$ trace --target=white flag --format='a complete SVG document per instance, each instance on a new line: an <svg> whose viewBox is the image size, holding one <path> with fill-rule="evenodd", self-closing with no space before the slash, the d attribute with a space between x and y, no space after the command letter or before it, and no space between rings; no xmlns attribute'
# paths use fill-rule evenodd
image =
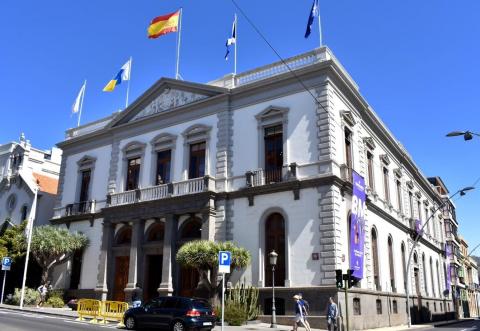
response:
<svg viewBox="0 0 480 331"><path fill-rule="evenodd" d="M130 80L131 65L132 59L130 58L121 68L122 72L122 76L121 77L122 81L125 81Z"/></svg>
<svg viewBox="0 0 480 331"><path fill-rule="evenodd" d="M86 81L85 81L81 88L75 101L72 107L72 113L76 113L79 112L81 104L85 91L86 85Z"/></svg>

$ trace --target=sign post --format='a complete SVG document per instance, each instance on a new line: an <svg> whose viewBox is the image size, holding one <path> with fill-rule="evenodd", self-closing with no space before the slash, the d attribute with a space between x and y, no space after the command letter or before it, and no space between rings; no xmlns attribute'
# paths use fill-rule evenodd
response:
<svg viewBox="0 0 480 331"><path fill-rule="evenodd" d="M222 274L222 314L221 327L221 331L224 331L224 310L225 302L224 304L225 298L225 274L231 272L230 268L231 262L231 252L227 251L220 251L218 257L218 272Z"/></svg>
<svg viewBox="0 0 480 331"><path fill-rule="evenodd" d="M9 257L3 257L2 260L2 269L4 272L4 276L3 280L2 291L0 300L0 304L3 304L4 293L6 278L7 271L9 271L11 267L12 259Z"/></svg>

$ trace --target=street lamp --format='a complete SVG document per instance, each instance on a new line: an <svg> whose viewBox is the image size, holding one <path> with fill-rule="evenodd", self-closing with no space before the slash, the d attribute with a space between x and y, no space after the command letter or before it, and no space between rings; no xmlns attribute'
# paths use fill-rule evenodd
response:
<svg viewBox="0 0 480 331"><path fill-rule="evenodd" d="M406 268L405 275L404 273L406 287L406 291L407 319L408 327L411 327L411 320L410 303L409 299L410 295L409 291L410 273L410 266L413 254L417 244L424 229L428 223L435 215L437 211L444 207L446 201L443 201L434 211L427 219L421 228L417 233L411 249L409 255L408 262ZM468 186L454 193L454 194L448 198L451 199L458 194L461 196L465 196L466 192L475 189L471 186Z"/></svg>
<svg viewBox="0 0 480 331"><path fill-rule="evenodd" d="M271 323L270 328L277 328L276 316L275 297L275 267L277 263L277 259L278 255L273 249L269 254L269 260L270 264L272 267L272 312Z"/></svg>
<svg viewBox="0 0 480 331"><path fill-rule="evenodd" d="M465 141L472 140L474 135L480 137L480 134L469 131L453 131L449 133L445 136L450 137L463 136Z"/></svg>

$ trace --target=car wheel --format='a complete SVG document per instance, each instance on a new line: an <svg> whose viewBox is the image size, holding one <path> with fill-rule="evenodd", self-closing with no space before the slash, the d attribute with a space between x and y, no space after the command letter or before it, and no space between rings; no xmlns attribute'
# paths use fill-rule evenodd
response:
<svg viewBox="0 0 480 331"><path fill-rule="evenodd" d="M172 331L184 331L186 330L184 325L183 322L179 321L175 321L173 324L172 329Z"/></svg>
<svg viewBox="0 0 480 331"><path fill-rule="evenodd" d="M125 325L128 330L132 330L136 328L136 322L134 317L130 316L128 317L127 317L125 321Z"/></svg>

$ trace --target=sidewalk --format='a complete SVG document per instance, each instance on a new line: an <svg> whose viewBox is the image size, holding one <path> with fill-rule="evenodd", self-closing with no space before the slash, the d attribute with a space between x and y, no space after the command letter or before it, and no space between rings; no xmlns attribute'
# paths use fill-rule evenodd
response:
<svg viewBox="0 0 480 331"><path fill-rule="evenodd" d="M43 308L43 307L38 308L31 306L25 307L22 309L18 306L4 304L0 306L0 308L5 309L16 311L28 312L33 313L44 314L54 316L69 318L77 318L78 316L77 312L73 311L69 308L55 308L47 307Z"/></svg>
<svg viewBox="0 0 480 331"><path fill-rule="evenodd" d="M465 318L463 319L434 322L426 324L416 324L412 325L409 329L407 325L403 325L388 327L362 330L365 331L398 331L413 330L418 331L423 329L427 329L449 325L474 320L476 320L476 318Z"/></svg>

